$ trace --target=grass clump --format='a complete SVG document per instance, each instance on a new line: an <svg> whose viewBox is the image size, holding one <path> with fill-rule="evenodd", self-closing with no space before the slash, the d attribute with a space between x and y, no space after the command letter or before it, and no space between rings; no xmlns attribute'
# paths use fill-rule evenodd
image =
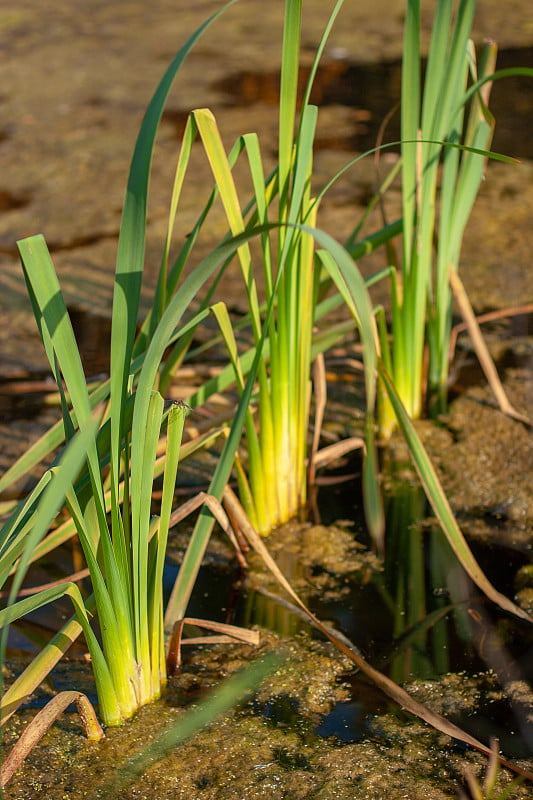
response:
<svg viewBox="0 0 533 800"><path fill-rule="evenodd" d="M211 506L202 506L163 620L162 575L187 407L183 404L165 405L164 395L175 370L187 355L195 328L209 315L215 315L230 361L218 377L198 389L189 401L193 408L235 383L240 395L208 492L219 502L235 468L242 501L255 527L263 534L295 514L306 501L311 359L356 326L364 347L364 378L366 387L364 489L368 521L378 544L383 536L374 428L378 376L387 397L386 405L403 428L425 489L455 551L476 583L497 603L517 614L517 608L488 584L462 536L433 469L410 421L421 408L402 394L407 383L410 397L419 397L424 329L434 330L427 313L442 302L429 295L435 277L431 257L439 159L444 158L442 201L440 239L448 244L438 262L448 265L458 259L460 236L451 245L450 236L462 231L457 208L468 209L481 179L484 151L491 129L485 102L476 95L472 138L466 147L461 137L466 75L473 65L467 43L473 3L463 1L448 51L441 41L449 27L448 2L439 7L426 83L438 88L422 102L404 95L403 150L404 196L402 277L393 275L393 336L390 345L382 313L373 309L368 289L351 255L388 240L398 228L388 225L374 237L346 248L317 226L320 196L312 196L313 147L318 111L309 101L312 83L328 34L343 2L337 2L320 43L300 109L297 100L302 1L286 0L282 60L277 167L266 177L258 135L247 132L226 154L214 115L207 109L193 110L187 122L175 174L167 234L153 309L137 331L144 260L148 183L155 137L170 87L187 53L216 14L193 35L171 63L149 104L132 159L118 246L113 302L110 379L88 389L68 314L43 237L25 239L18 244L28 291L61 402L62 422L9 475L11 481L48 449L66 444L63 454L33 492L15 508L0 534L3 580L16 570L12 602L0 615L3 625L65 594L71 596L76 613L3 700L7 714L30 692L82 630L86 636L97 683L101 717L107 725L119 725L141 705L158 697L165 683L165 633L184 615L215 520ZM66 584L23 600L14 600L26 568L64 501L70 514L68 535L78 534L90 573L93 595L84 598L75 584ZM172 262L170 256L172 233L194 141L200 140L213 174L213 190L190 235ZM253 346L241 354L227 307L204 288L210 278L218 280L233 258L238 259L248 304ZM222 202L229 230L220 244L183 277L196 241L216 200ZM419 68L418 47L419 5L409 2L403 80L412 80ZM323 316L342 302L347 306L353 321L317 334L315 329ZM252 199L241 203L232 171L239 158L246 159L252 186ZM156 517L151 514L153 486L162 477L162 504ZM452 56L455 63L454 94L444 79L444 65ZM440 338L441 319L449 319L449 296L444 292L443 313L429 341ZM238 460L243 429L246 434L247 458ZM202 294L199 311L186 321L186 312ZM89 621L96 612L102 633L97 638ZM259 300L258 272L266 289L264 303ZM436 127L434 111L450 112ZM258 242L259 268L249 243ZM381 417L382 433L391 426Z"/></svg>

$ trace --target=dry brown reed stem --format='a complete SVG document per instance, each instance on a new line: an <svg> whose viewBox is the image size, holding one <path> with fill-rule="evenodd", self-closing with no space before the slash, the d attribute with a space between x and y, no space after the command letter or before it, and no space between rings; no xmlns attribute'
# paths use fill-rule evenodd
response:
<svg viewBox="0 0 533 800"><path fill-rule="evenodd" d="M454 268L450 267L449 274L450 286L468 331L475 351L481 366L501 411L507 415L531 427L532 423L530 419L516 410L510 402L506 394L495 365L482 334L480 327L473 310L461 279Z"/></svg>
<svg viewBox="0 0 533 800"><path fill-rule="evenodd" d="M1 769L0 784L4 787L31 751L53 723L72 703L76 703L85 734L89 740L98 741L105 737L93 707L86 695L76 691L65 691L57 695L41 710L27 726L19 739L3 762Z"/></svg>
<svg viewBox="0 0 533 800"><path fill-rule="evenodd" d="M426 722L436 729L455 739L461 741L488 756L491 754L491 749L463 730L409 695L406 691L368 663L356 652L344 643L330 628L326 626L308 609L295 592L274 561L267 549L264 542L249 521L237 497L230 487L226 486L223 497L224 504L231 512L232 517L238 520L242 531L251 546L261 558L283 588L316 628L322 632L337 648L380 689L397 704ZM501 757L500 762L509 769L533 782L533 774Z"/></svg>

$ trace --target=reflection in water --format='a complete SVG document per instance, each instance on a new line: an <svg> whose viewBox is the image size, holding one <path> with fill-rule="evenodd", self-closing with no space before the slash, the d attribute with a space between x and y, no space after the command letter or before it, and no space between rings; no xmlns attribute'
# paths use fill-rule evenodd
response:
<svg viewBox="0 0 533 800"><path fill-rule="evenodd" d="M447 672L450 668L450 615L451 581L453 585L456 560L444 536L438 527L425 525L427 507L425 495L418 484L405 481L395 485L386 502L387 538L384 573L381 588L393 619L393 638L396 645L390 660L390 676L398 683L410 678L427 678Z"/></svg>

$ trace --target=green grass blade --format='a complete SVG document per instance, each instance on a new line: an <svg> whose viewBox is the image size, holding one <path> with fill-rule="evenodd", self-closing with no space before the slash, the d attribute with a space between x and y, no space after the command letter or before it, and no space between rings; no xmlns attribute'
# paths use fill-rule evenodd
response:
<svg viewBox="0 0 533 800"><path fill-rule="evenodd" d="M34 526L39 503L46 488L53 476L52 469L46 471L29 495L18 503L0 529L0 589L3 585L10 573L14 570L17 560L25 548L26 538Z"/></svg>
<svg viewBox="0 0 533 800"><path fill-rule="evenodd" d="M144 259L148 187L150 170L155 139L166 100L176 75L186 56L202 34L223 11L233 5L236 0L231 0L202 24L179 51L168 67L149 104L138 135L131 163L123 210L118 246L113 303L111 346L111 409L112 431L111 460L114 492L118 492L118 481L124 410L138 314Z"/></svg>
<svg viewBox="0 0 533 800"><path fill-rule="evenodd" d="M67 583L43 591L19 601L0 611L0 628L7 630L7 626L12 622L54 601L66 596L70 598L74 606L77 619L82 628L89 647L100 704L100 709L105 722L110 725L119 724L123 719L108 666L96 637L91 627L86 609L78 587L73 583Z"/></svg>
<svg viewBox="0 0 533 800"><path fill-rule="evenodd" d="M372 306L364 281L347 251L331 237L322 231L301 225L297 226L301 231L314 237L320 246L328 251L333 260L331 268L348 303L360 325L361 335L365 345L365 370L369 407L373 408L375 397L375 379L377 358L375 324L372 313ZM215 519L210 511L204 506L197 521L168 604L165 616L165 628L171 627L174 621L183 618ZM262 353L261 348L268 332L273 306L272 300L265 315L260 345L256 350L250 371L225 445L210 484L209 493L220 499L230 475L252 393L257 370ZM262 233L263 229L259 228L254 232L250 231L236 238L233 243L234 250L241 241ZM226 243L218 250L223 251L230 243ZM277 282L281 279L281 270L276 277ZM277 287L273 285L273 299ZM333 262L338 265L338 269L334 269Z"/></svg>
<svg viewBox="0 0 533 800"><path fill-rule="evenodd" d="M72 481L78 474L85 460L87 452L94 441L97 421L93 419L88 425L73 438L65 450L57 466L52 471L52 477L39 499L38 507L31 530L25 533L24 542L24 550L20 558L10 594L11 598L15 597L21 585L32 556L32 552L45 535L64 502L65 494Z"/></svg>
<svg viewBox="0 0 533 800"><path fill-rule="evenodd" d="M245 228L238 195L233 178L230 166L214 116L208 109L201 109L194 112L196 122L213 174L224 208L231 232L234 237L242 233ZM247 241L237 250L238 254L250 311L253 331L256 343L260 335L261 325L259 307L256 284L252 272L252 261L248 243Z"/></svg>
<svg viewBox="0 0 533 800"><path fill-rule="evenodd" d="M137 777L145 772L149 765L162 758L168 752L177 748L181 743L213 721L216 717L229 711L257 686L269 673L280 667L284 659L280 654L267 654L267 656L231 677L194 709L179 717L177 722L166 728L164 732L149 745L143 744L137 753L128 759L127 765L118 765L118 773L115 779L98 788L96 794L88 795L89 798L111 797L134 781Z"/></svg>
<svg viewBox="0 0 533 800"><path fill-rule="evenodd" d="M159 392L151 391L146 415L134 414L131 444L131 466L132 562L133 584L132 608L135 636L135 659L141 667L140 681L141 703L151 698L151 679L149 668L151 663L150 648L150 637L148 625L148 605L149 553L151 506L157 445L159 441L164 402Z"/></svg>
<svg viewBox="0 0 533 800"><path fill-rule="evenodd" d="M413 142L417 140L420 121L420 72L421 68L419 39L420 23L420 0L408 0L404 32L401 87L401 111L402 169L402 203L403 231L403 264L410 263L414 247L414 222L416 203L417 171L417 149Z"/></svg>
<svg viewBox="0 0 533 800"><path fill-rule="evenodd" d="M169 215L164 248L153 307L149 315L148 326L152 332L168 304L169 295L168 272L169 257L173 230L179 202L193 145L196 139L197 131L194 114L188 116L182 140L177 164L169 209ZM173 280L177 279L174 274Z"/></svg>
<svg viewBox="0 0 533 800"><path fill-rule="evenodd" d="M464 95L459 102L459 107L465 104L488 82L492 83L496 81L511 77L526 77L533 78L533 68L525 67L514 67L497 70L485 76L474 83L467 89Z"/></svg>
<svg viewBox="0 0 533 800"><path fill-rule="evenodd" d="M37 235L17 242L26 283L51 368L57 377L56 368L57 362L63 375L72 405L81 428L92 414L81 359L68 313L46 243L43 236Z"/></svg>
<svg viewBox="0 0 533 800"><path fill-rule="evenodd" d="M113 686L113 691L123 719L130 717L137 707L136 692L136 672L132 639L132 627L128 604L128 598L122 583L108 532L104 532L98 539L103 552L102 560L104 565L102 570L97 558L90 530L85 520L74 491L67 492L67 499L69 510L74 520L90 574L97 612L102 634L102 645L104 655ZM104 720L108 725L107 711L103 711Z"/></svg>
<svg viewBox="0 0 533 800"><path fill-rule="evenodd" d="M272 500L273 493L264 493L265 480L263 470L263 456L250 407L248 408L245 416L248 456L248 473L251 492L249 498L246 509L254 523L263 531L268 524L269 514L269 504ZM245 384L236 342L228 313L226 307L223 303L218 303L213 306L212 310L215 315L225 343L235 375L238 388L241 395L244 390ZM262 502L258 503L255 502L258 498L262 498Z"/></svg>
<svg viewBox="0 0 533 800"><path fill-rule="evenodd" d="M162 593L164 565L167 545L170 518L172 510L185 419L190 409L185 403L177 402L171 405L167 417L167 435L164 473L160 516L157 525L155 562L150 572L148 591L148 604L152 678L152 694L155 695L166 681L165 647L164 642Z"/></svg>
<svg viewBox="0 0 533 800"><path fill-rule="evenodd" d="M496 604L513 614L529 621L532 621L528 614L499 592L489 582L475 560L461 531L458 526L448 501L432 464L396 391L392 379L380 363L379 373L395 411L400 426L405 437L418 474L429 501L453 550L464 568L477 586Z"/></svg>
<svg viewBox="0 0 533 800"><path fill-rule="evenodd" d="M339 13L344 3L344 0L338 0L330 16L322 34L320 41L316 49L307 83L305 92L302 103L304 109L309 103L314 82L318 68L332 29Z"/></svg>
<svg viewBox="0 0 533 800"><path fill-rule="evenodd" d="M18 242L22 265L37 322L49 361L59 387L62 386L61 375L64 380L80 430L92 429L91 406L80 356L68 313L48 249L43 236L33 236ZM99 526L106 526L102 484L96 442L94 435L87 448L87 457L92 489L92 497L95 507ZM65 394L61 388L65 436L69 439L73 434L73 426L66 402Z"/></svg>
<svg viewBox="0 0 533 800"><path fill-rule="evenodd" d="M286 211L288 207L292 169L294 129L295 125L299 67L299 53L301 29L302 5L302 0L286 0L283 33L282 58L280 90L278 144L280 215L280 221L286 221ZM280 229L279 234L283 242L286 230Z"/></svg>

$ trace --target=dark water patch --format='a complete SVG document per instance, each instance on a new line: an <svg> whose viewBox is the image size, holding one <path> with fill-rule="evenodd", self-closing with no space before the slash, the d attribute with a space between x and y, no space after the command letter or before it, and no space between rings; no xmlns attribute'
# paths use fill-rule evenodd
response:
<svg viewBox="0 0 533 800"><path fill-rule="evenodd" d="M342 702L337 704L333 711L326 715L316 730L317 735L327 738L334 737L340 742L347 744L361 740L367 731L365 708L360 702Z"/></svg>
<svg viewBox="0 0 533 800"><path fill-rule="evenodd" d="M190 112L177 109L165 108L161 117L161 121L171 126L174 132L174 135L180 140L182 139Z"/></svg>
<svg viewBox="0 0 533 800"><path fill-rule="evenodd" d="M0 379L0 414L4 420L14 421L19 420L33 420L42 412L46 399L51 391L55 391L55 386L48 373L33 373L7 379Z"/></svg>
<svg viewBox="0 0 533 800"><path fill-rule="evenodd" d="M85 373L87 378L109 373L109 366L111 331L111 318L93 314L85 308L71 305L68 309L74 332L80 353Z"/></svg>
<svg viewBox="0 0 533 800"><path fill-rule="evenodd" d="M18 374L12 374L5 378L0 377L0 413L4 420L32 420L40 414L49 402L51 395L57 394L57 387L48 370L18 370ZM110 318L93 314L85 308L72 306L68 309L87 380L109 374L109 361L111 326Z"/></svg>
<svg viewBox="0 0 533 800"><path fill-rule="evenodd" d="M26 207L31 201L31 195L28 193L15 193L5 189L0 189L0 212L5 212ZM0 142L3 140L0 132Z"/></svg>
<svg viewBox="0 0 533 800"><path fill-rule="evenodd" d="M320 106L335 105L347 106L355 111L353 132L349 136L325 138L321 145L343 150L365 151L375 146L382 123L398 105L401 91L401 60L375 64L360 64L341 60L324 63L319 67L310 100ZM530 136L530 115L533 102L533 82L530 78L515 77L497 81L492 88L490 107L497 121L492 150L520 158L533 158L533 142ZM228 107L244 107L257 103L278 106L280 71L267 73L244 71L218 80L212 88L224 93ZM533 47L500 50L498 54L497 69L533 65ZM400 137L400 117L398 112L391 116L386 128L386 142L397 142ZM301 70L299 77L299 93L302 98L310 70Z"/></svg>

